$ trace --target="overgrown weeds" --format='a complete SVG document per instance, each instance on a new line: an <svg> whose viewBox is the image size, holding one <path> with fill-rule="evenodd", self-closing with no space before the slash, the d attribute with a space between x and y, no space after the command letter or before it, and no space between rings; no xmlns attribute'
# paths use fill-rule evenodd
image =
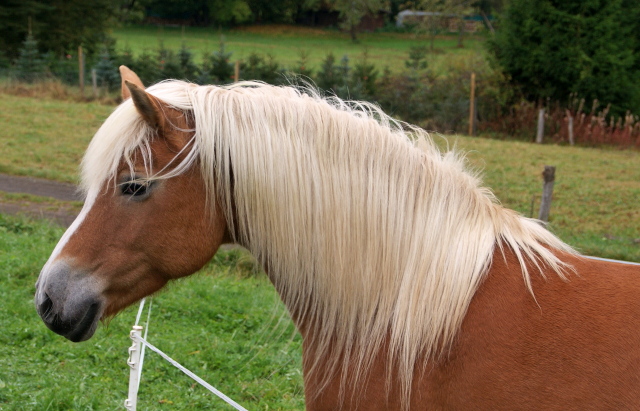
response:
<svg viewBox="0 0 640 411"><path fill-rule="evenodd" d="M593 101L590 109L585 109L585 101L574 97L568 108L558 104L546 104L544 116L544 132L545 138L556 143L571 144L577 144L589 146L615 146L625 148L640 147L640 117L629 112L619 117L610 114L609 106L601 109L597 100ZM490 132L503 134L525 140L534 140L536 131L540 106L529 102L522 101L512 106L505 114L484 121L479 124L481 132Z"/></svg>

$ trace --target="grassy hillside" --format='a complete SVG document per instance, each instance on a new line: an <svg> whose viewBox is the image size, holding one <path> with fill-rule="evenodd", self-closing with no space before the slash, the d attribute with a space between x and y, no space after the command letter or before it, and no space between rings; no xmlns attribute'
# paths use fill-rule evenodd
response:
<svg viewBox="0 0 640 411"><path fill-rule="evenodd" d="M315 70L319 68L322 61L329 52L333 52L338 60L345 54L355 63L366 48L370 61L381 70L387 66L394 71L402 69L410 47L427 44L427 38L411 34L389 33L362 33L359 43L354 43L349 39L349 35L335 30L324 30L290 26L253 26L222 31L210 28L187 27L183 29L175 27L127 27L114 30L112 35L117 41L117 49L121 51L128 47L136 55L145 51L156 51L161 41L168 48L177 51L183 43L193 51L197 60L201 59L203 54L218 50L221 36L225 37L226 51L233 53L231 60L245 60L251 52L272 55L278 63L291 68L299 60L301 51L307 52L309 56L309 66ZM472 61L475 56L483 56L482 37L466 37L465 48L457 48L457 36L445 36L437 38L435 46L438 52L428 56L429 66L436 72L443 71L452 64L460 64L465 61Z"/></svg>

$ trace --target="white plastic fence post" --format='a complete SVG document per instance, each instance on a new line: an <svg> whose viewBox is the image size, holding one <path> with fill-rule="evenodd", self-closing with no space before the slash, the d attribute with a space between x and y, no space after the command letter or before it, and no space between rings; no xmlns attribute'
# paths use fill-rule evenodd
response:
<svg viewBox="0 0 640 411"><path fill-rule="evenodd" d="M137 396L139 384L140 373L139 371L140 367L141 345L140 340L143 327L138 325L134 325L130 334L130 338L132 339L133 343L129 350L129 358L127 363L130 367L130 373L128 399L127 397L124 404L127 410L132 411L136 411L137 401Z"/></svg>

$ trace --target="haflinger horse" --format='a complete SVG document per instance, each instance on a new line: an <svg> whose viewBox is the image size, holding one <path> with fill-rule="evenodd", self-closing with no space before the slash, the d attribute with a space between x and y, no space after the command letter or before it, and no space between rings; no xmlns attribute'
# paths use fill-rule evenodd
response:
<svg viewBox="0 0 640 411"><path fill-rule="evenodd" d="M376 106L320 96L312 87L277 87L254 82L222 86L200 86L180 81L165 81L146 89L133 71L121 66L123 103L111 114L92 139L82 163L82 187L87 197L82 211L55 248L37 280L35 305L47 327L75 342L90 339L98 323L177 278L192 274L211 259L221 244L229 241L244 246L261 262L302 336L306 408L310 410L497 410L640 409L640 268L585 259L538 223L503 207L466 167L463 155L439 150L425 131L393 120Z"/></svg>

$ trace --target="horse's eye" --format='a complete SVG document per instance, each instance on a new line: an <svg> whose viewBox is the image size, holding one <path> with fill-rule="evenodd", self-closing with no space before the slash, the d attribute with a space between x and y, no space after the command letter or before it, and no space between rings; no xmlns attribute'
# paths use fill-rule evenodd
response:
<svg viewBox="0 0 640 411"><path fill-rule="evenodd" d="M147 192L149 187L149 183L140 183L131 181L133 182L126 182L121 184L121 193L126 196L139 197L144 196Z"/></svg>

